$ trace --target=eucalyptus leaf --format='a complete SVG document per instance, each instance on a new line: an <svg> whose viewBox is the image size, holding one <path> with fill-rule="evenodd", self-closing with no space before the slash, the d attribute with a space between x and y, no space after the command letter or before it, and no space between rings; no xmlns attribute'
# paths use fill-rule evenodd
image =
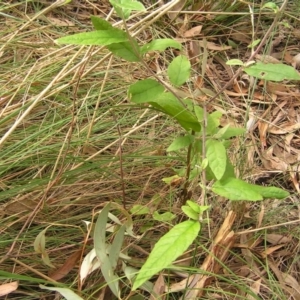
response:
<svg viewBox="0 0 300 300"><path fill-rule="evenodd" d="M101 266L100 266L102 274L111 290L116 297L119 297L119 290L118 277L114 274L114 270L110 260L106 252L106 245L105 241L106 237L106 227L110 206L109 202L102 210L99 214L95 227L94 234L94 245L97 256L101 263Z"/></svg>
<svg viewBox="0 0 300 300"><path fill-rule="evenodd" d="M47 229L51 226L48 226L48 227L40 232L36 237L34 243L34 249L37 253L41 254L42 260L45 264L46 265L52 268L56 267L51 263L51 262L47 252L46 251L46 233Z"/></svg>
<svg viewBox="0 0 300 300"><path fill-rule="evenodd" d="M38 286L42 289L50 290L51 291L55 291L61 294L65 299L70 300L85 300L79 296L71 290L67 288L54 287L50 287L42 285L40 285Z"/></svg>
<svg viewBox="0 0 300 300"><path fill-rule="evenodd" d="M109 258L112 268L115 269L117 265L118 260L121 252L121 248L123 244L125 231L126 227L125 225L122 225L117 232L117 233L114 238L109 254Z"/></svg>

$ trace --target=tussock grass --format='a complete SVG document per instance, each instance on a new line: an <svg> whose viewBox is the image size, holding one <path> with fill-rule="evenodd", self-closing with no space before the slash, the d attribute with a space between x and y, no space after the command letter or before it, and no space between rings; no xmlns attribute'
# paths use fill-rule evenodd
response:
<svg viewBox="0 0 300 300"><path fill-rule="evenodd" d="M178 187L169 188L160 179L174 174L171 168L185 163L183 157L166 155L165 150L179 130L172 122L153 111L133 106L127 99L126 89L135 79L149 77L148 71L111 57L105 49L93 47L58 46L54 44L54 39L73 33L91 30L90 15L110 16L110 6L104 1L100 4L96 1L80 1L63 6L51 1L13 1L0 5L0 137L0 194L1 214L0 225L1 239L0 244L1 270L12 273L8 279L0 274L2 282L17 279L19 274L28 278L21 281L18 291L6 297L10 299L58 299L53 293L38 289L36 280L51 282L50 268L43 264L40 255L34 252L33 243L38 234L49 226L46 233L46 248L53 265L61 266L70 255L83 247L85 255L92 246L92 240L86 240L86 230L83 220L91 221L106 202L111 201L130 208L133 204L149 205L154 210L171 211L181 217L175 194ZM238 235L236 245L226 261L221 262L223 270L207 288L205 299L250 299L288 299L294 293L284 277L299 279L299 230L294 223L287 223L298 219L296 194L286 201L233 207L241 211L235 230L239 232L250 228L269 226L268 229ZM252 51L247 48L247 41L251 41L252 28L246 5L240 1L232 5L227 1L220 1L213 5L199 1L193 5L207 13L202 16L194 15L191 24L203 22L203 34L209 42L228 45L230 39L237 47L224 52L208 49L208 64L212 70L211 76L206 75L205 87L215 94L227 82L236 70L223 64L229 58L247 59ZM274 176L264 167L256 150L260 144L258 132L254 129L252 139L236 141L232 153L240 173L251 181L291 188L288 178L278 171ZM224 199L208 197L211 208L209 225L203 227L201 237L193 250L187 253L188 267L180 267L183 274L199 273L199 267L208 254L212 239L217 232L226 214L233 206ZM130 29L143 42L159 37L175 37L184 23L179 15L172 27L165 11L155 2L147 14L133 16ZM266 109L266 103L252 101L258 86L257 81L244 95L233 95L225 92L209 106L209 110L217 109L225 113L222 122L245 126L252 108ZM143 239L135 243L129 239L125 242L129 255L133 257L133 266L141 267L154 242L169 229L147 217L134 220L135 230L145 227L152 228ZM82 292L83 299L97 299L106 284L98 270L88 277ZM265 257L264 252L272 247L268 233L275 233L285 241L283 247ZM261 5L256 3L257 36L263 35L269 21L265 14L258 14ZM61 281L76 291L78 283L78 265ZM289 6L286 17L292 16L294 28L300 22ZM154 63L167 64L169 55L174 53L160 55ZM166 299L179 299L186 291L166 294ZM201 61L194 64L195 76L201 76ZM282 43L286 49L295 37L291 34L289 40L283 38ZM131 291L124 277L124 300ZM193 83L188 83L183 92L188 93L194 90ZM193 192L195 199L200 193L196 182ZM170 283L180 279L172 274L169 278ZM117 24L121 23L112 14L111 19ZM106 294L107 299L113 299L111 295ZM147 299L148 295L141 295L142 299ZM259 295L254 288L260 287ZM244 15L234 15L243 11Z"/></svg>

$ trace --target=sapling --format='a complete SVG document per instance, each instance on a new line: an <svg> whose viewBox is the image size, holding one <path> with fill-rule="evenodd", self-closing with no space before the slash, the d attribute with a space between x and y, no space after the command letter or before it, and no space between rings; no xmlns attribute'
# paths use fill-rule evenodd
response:
<svg viewBox="0 0 300 300"><path fill-rule="evenodd" d="M188 58L183 53L182 45L177 41L170 39L155 39L148 43L142 45L131 35L125 23L132 10L139 11L145 10L144 6L138 1L116 0L109 0L118 16L123 19L125 31L114 27L106 20L93 16L92 21L95 31L67 36L57 40L57 44L98 45L105 46L113 55L132 63L139 63L143 67L147 66L144 61L147 53L154 51L164 51L168 48L172 48L182 52L169 63L166 73L168 80L167 86L159 77L151 73L152 78L143 79L131 84L128 89L128 99L137 105L145 105L169 117L183 129L166 150L173 153L185 151L187 157L184 169L176 170L177 176L185 181L184 188L187 189L191 181L197 179L199 174L205 174L205 182L199 181L199 185L209 193L213 193L222 196L231 201L260 201L264 199L282 199L288 196L288 192L276 187L268 187L251 184L236 176L234 168L228 153L232 138L244 135L247 131L243 128L238 128L227 125L223 127L220 124L221 113L217 111L208 114L205 108L195 104L193 99L181 98L175 91L185 84L191 76L191 65ZM208 206L200 205L188 198L187 190L183 195L182 204L182 210L190 219L176 225L164 236L158 241L148 259L139 272L133 284L133 290L137 289L155 274L167 267L190 246L198 235L201 227L202 213L207 210ZM274 69L267 64L255 63L245 65L241 62L234 61L235 64L242 64L245 72L252 76L262 77L267 80L274 80ZM117 277L112 275L113 267L104 250L99 249L107 246L103 240L96 243L101 257L109 264L103 268L105 272L104 277L112 279L114 283L110 285L113 292L118 294ZM300 79L298 74L285 69L285 76L276 77L277 80L290 79ZM102 231L102 237L106 236Z"/></svg>

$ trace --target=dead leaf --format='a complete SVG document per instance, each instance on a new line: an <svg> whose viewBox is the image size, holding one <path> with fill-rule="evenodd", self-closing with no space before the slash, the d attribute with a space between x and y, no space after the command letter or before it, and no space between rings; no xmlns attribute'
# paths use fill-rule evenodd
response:
<svg viewBox="0 0 300 300"><path fill-rule="evenodd" d="M296 68L300 66L300 53L297 54L297 55L293 57L292 62L293 60L292 65L295 69Z"/></svg>
<svg viewBox="0 0 300 300"><path fill-rule="evenodd" d="M262 203L261 207L261 211L259 213L257 219L258 217L257 228L261 227L261 225L263 220L265 209L265 207Z"/></svg>
<svg viewBox="0 0 300 300"><path fill-rule="evenodd" d="M281 160L273 155L273 149L271 146L267 151L263 151L261 154L261 157L264 167L269 170L275 170L286 171L288 168L288 164L284 161Z"/></svg>
<svg viewBox="0 0 300 300"><path fill-rule="evenodd" d="M260 138L261 145L263 149L267 147L267 145L266 136L268 131L269 123L263 121L259 121L258 124L258 126Z"/></svg>
<svg viewBox="0 0 300 300"><path fill-rule="evenodd" d="M279 270L277 265L270 259L268 259L268 264L274 273L283 289L287 291L295 300L300 300L300 292L299 283L291 276L287 274L282 272ZM291 286L292 286L292 288L288 287Z"/></svg>
<svg viewBox="0 0 300 300"><path fill-rule="evenodd" d="M252 284L251 284L250 288L252 292L256 295L258 295L260 291L261 283L262 279L261 278L257 280ZM258 298L254 298L252 295L248 294L247 293L246 299L250 300L254 300Z"/></svg>
<svg viewBox="0 0 300 300"><path fill-rule="evenodd" d="M164 277L163 277L162 273L160 273L154 285L153 290L150 297L150 300L164 300L166 297L165 291L166 285L164 281Z"/></svg>
<svg viewBox="0 0 300 300"><path fill-rule="evenodd" d="M293 62L293 57L290 51L285 51L284 54L284 61L289 64L292 64Z"/></svg>
<svg viewBox="0 0 300 300"><path fill-rule="evenodd" d="M199 63L200 59L199 58L201 53L200 48L200 47L197 42L198 41L192 40L188 43L188 53L189 59L192 65Z"/></svg>
<svg viewBox="0 0 300 300"><path fill-rule="evenodd" d="M56 281L57 281L63 278L67 275L69 274L69 273L75 266L79 260L81 256L82 252L82 249L79 249L68 257L65 262L60 268L53 271L49 274L49 277Z"/></svg>
<svg viewBox="0 0 300 300"><path fill-rule="evenodd" d="M180 12L184 6L186 2L186 0L181 0L176 3L178 4L176 4L171 8L171 12L168 12L167 14L171 21L174 21L177 17Z"/></svg>
<svg viewBox="0 0 300 300"><path fill-rule="evenodd" d="M227 46L223 45L220 46L212 42L206 42L208 41L204 42L202 39L201 41L200 39L199 44L202 48L207 47L208 50L222 51L232 49L232 47L231 46Z"/></svg>
<svg viewBox="0 0 300 300"><path fill-rule="evenodd" d="M290 242L291 242L292 238L287 236L285 236L278 234L267 234L266 237L267 242L268 242L274 245L286 243L286 244Z"/></svg>
<svg viewBox="0 0 300 300"><path fill-rule="evenodd" d="M68 19L64 19L64 20L53 17L47 17L47 20L54 25L63 27L64 26L69 26L67 27L74 26L75 26L75 24L69 20Z"/></svg>
<svg viewBox="0 0 300 300"><path fill-rule="evenodd" d="M268 55L261 55L257 54L255 57L260 61L266 63L280 64L281 62L281 61L272 56Z"/></svg>
<svg viewBox="0 0 300 300"><path fill-rule="evenodd" d="M239 43L244 43L249 45L251 43L251 39L250 34L245 34L238 31L235 32L230 35L230 38L234 39L233 40L238 42Z"/></svg>
<svg viewBox="0 0 300 300"><path fill-rule="evenodd" d="M293 184L298 193L300 193L300 189L299 174L299 170L298 166L292 166L291 168L292 170L290 172L290 177Z"/></svg>
<svg viewBox="0 0 300 300"><path fill-rule="evenodd" d="M293 277L289 274L283 273L282 272L282 276L286 284L290 286L296 290L297 290L297 291L300 296L300 287L298 281Z"/></svg>
<svg viewBox="0 0 300 300"><path fill-rule="evenodd" d="M186 38L191 38L199 35L202 29L202 25L197 25L199 26L196 26L190 29L183 33L183 36Z"/></svg>
<svg viewBox="0 0 300 300"><path fill-rule="evenodd" d="M276 145L273 148L273 152L276 157L289 164L293 164L297 162L298 160L298 155L293 154L288 152L277 144L278 145L274 144ZM270 139L273 145L273 140L276 140L274 139Z"/></svg>
<svg viewBox="0 0 300 300"><path fill-rule="evenodd" d="M246 95L248 92L248 86L245 86L244 82L243 81L239 81L235 80L233 86L234 91L235 91L237 96L239 96Z"/></svg>
<svg viewBox="0 0 300 300"><path fill-rule="evenodd" d="M0 285L0 296L4 296L9 294L16 290L17 290L18 286L18 282L16 281L8 283L7 283Z"/></svg>
<svg viewBox="0 0 300 300"><path fill-rule="evenodd" d="M280 244L282 245L278 245L273 247L268 247L263 251L259 253L262 258L265 258L274 252L283 247L287 245L284 244Z"/></svg>
<svg viewBox="0 0 300 300"><path fill-rule="evenodd" d="M296 38L300 39L300 29L296 28L295 28L292 33Z"/></svg>
<svg viewBox="0 0 300 300"><path fill-rule="evenodd" d="M294 123L286 122L282 124L281 123L280 127L276 126L270 126L268 130L268 132L269 132L273 134L285 134L290 133L292 132L300 129L300 123Z"/></svg>
<svg viewBox="0 0 300 300"><path fill-rule="evenodd" d="M33 211L34 209L37 205L38 204L38 200L33 198L28 197L28 195L23 196L25 197L16 198L18 199L9 202L5 205L3 207L4 212L6 215L10 215L19 214L23 212Z"/></svg>
<svg viewBox="0 0 300 300"><path fill-rule="evenodd" d="M277 94L275 93L279 92L283 92L288 93L289 91L289 90L285 84L279 83L268 81L267 82L266 87L268 92L271 93Z"/></svg>

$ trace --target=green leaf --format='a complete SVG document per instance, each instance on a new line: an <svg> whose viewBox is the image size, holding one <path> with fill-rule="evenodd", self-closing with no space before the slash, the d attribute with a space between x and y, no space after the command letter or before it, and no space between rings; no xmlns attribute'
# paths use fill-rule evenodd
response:
<svg viewBox="0 0 300 300"><path fill-rule="evenodd" d="M257 46L260 42L262 40L259 39L254 40L251 44L250 44L246 47L250 48L253 48Z"/></svg>
<svg viewBox="0 0 300 300"><path fill-rule="evenodd" d="M222 139L229 139L229 138L238 136L243 135L246 131L246 129L244 128L233 127L229 127L229 123L228 125L220 129L216 135L215 134L215 138Z"/></svg>
<svg viewBox="0 0 300 300"><path fill-rule="evenodd" d="M107 46L107 47L113 54L126 60L130 62L138 62L140 61L140 57L139 54L140 50L138 45L136 41L127 41L129 42L124 42L112 44ZM134 45L132 44L133 42L134 44Z"/></svg>
<svg viewBox="0 0 300 300"><path fill-rule="evenodd" d="M201 169L204 170L207 168L208 164L209 163L207 158L204 158L202 162L201 163Z"/></svg>
<svg viewBox="0 0 300 300"><path fill-rule="evenodd" d="M150 211L148 207L143 205L134 205L130 210L131 213L137 215L144 215L150 213Z"/></svg>
<svg viewBox="0 0 300 300"><path fill-rule="evenodd" d="M207 114L206 118L207 120L206 129L206 133L207 135L211 135L215 134L217 129L220 125L220 119L222 115L222 113L218 111L216 111L210 114ZM204 121L204 113L203 108L199 106L195 106L194 109L196 115L198 120L200 123Z"/></svg>
<svg viewBox="0 0 300 300"><path fill-rule="evenodd" d="M200 228L200 223L196 221L189 220L176 225L166 234L157 242L144 265L142 267L133 285L132 290L135 290L150 278L159 272L163 269L167 267L183 253L192 243L197 236L199 232Z"/></svg>
<svg viewBox="0 0 300 300"><path fill-rule="evenodd" d="M188 147L193 141L193 136L189 135L188 135L181 137L177 137L171 144L167 149L168 152L172 151L176 151L181 149L184 148Z"/></svg>
<svg viewBox="0 0 300 300"><path fill-rule="evenodd" d="M141 53L146 53L150 51L163 51L170 47L180 50L182 49L182 45L178 42L172 39L156 39L145 45L141 47Z"/></svg>
<svg viewBox="0 0 300 300"><path fill-rule="evenodd" d="M99 215L95 226L94 235L94 245L96 253L98 258L101 262L101 271L108 285L115 296L119 298L119 290L118 277L114 274L114 270L112 266L109 258L106 253L106 245L105 241L106 237L106 227L110 206L109 202L102 210Z"/></svg>
<svg viewBox="0 0 300 300"><path fill-rule="evenodd" d="M268 187L256 185L251 185L253 190L260 194L263 198L278 199L283 199L289 196L290 195L289 192L286 191L282 189L275 187Z"/></svg>
<svg viewBox="0 0 300 300"><path fill-rule="evenodd" d="M107 21L96 16L91 16L91 20L95 30L108 30L113 29L113 26Z"/></svg>
<svg viewBox="0 0 300 300"><path fill-rule="evenodd" d="M182 206L181 208L184 213L191 219L196 220L196 221L199 220L199 213L195 212L191 207L187 206Z"/></svg>
<svg viewBox="0 0 300 300"><path fill-rule="evenodd" d="M216 129L220 126L220 119L222 115L222 113L218 111L214 111L214 112L208 115L207 118L206 134L211 135L215 134L216 133Z"/></svg>
<svg viewBox="0 0 300 300"><path fill-rule="evenodd" d="M147 103L151 101L157 97L164 92L164 87L156 81L152 79L144 79L146 80L141 80L133 84L129 87L128 94L129 99L136 104Z"/></svg>
<svg viewBox="0 0 300 300"><path fill-rule="evenodd" d="M201 206L194 202L195 201L187 200L186 202L189 207L193 212L197 213L198 218L197 216L196 220L200 219L199 218L199 215L203 214L202 213L210 208L210 206ZM190 210L187 211L190 212ZM186 213L184 210L183 211Z"/></svg>
<svg viewBox="0 0 300 300"><path fill-rule="evenodd" d="M220 119L222 115L222 113L218 111L215 111L214 113L208 114L206 118L207 118L206 133L209 135L215 134L216 133L216 129L220 126ZM200 123L204 121L204 115L203 108L202 108L199 106L195 106L194 108L197 118Z"/></svg>
<svg viewBox="0 0 300 300"><path fill-rule="evenodd" d="M187 130L192 129L197 132L201 131L201 127L195 115L193 114L184 107L174 95L168 92L167 93L163 93L159 95L160 96L155 99L153 99L150 103L152 106L169 115L175 118L182 127Z"/></svg>
<svg viewBox="0 0 300 300"><path fill-rule="evenodd" d="M238 65L243 66L244 64L241 60L237 59L232 59L230 60L229 60L225 63L228 65Z"/></svg>
<svg viewBox="0 0 300 300"><path fill-rule="evenodd" d="M123 19L124 18L125 20L129 18L130 15L132 10L138 11L142 11L145 10L143 4L137 1L131 0L132 1L126 0L110 0L110 2L113 6L118 16Z"/></svg>
<svg viewBox="0 0 300 300"><path fill-rule="evenodd" d="M227 155L226 166L226 168L224 173L223 178L236 178L235 171L234 172L234 167L231 162L229 158L228 157Z"/></svg>
<svg viewBox="0 0 300 300"><path fill-rule="evenodd" d="M248 75L256 77L260 79L275 81L292 80L300 80L300 74L293 67L283 64L265 64L261 62L257 62L257 63L248 67L244 68L244 70Z"/></svg>
<svg viewBox="0 0 300 300"><path fill-rule="evenodd" d="M227 157L226 150L224 146L221 142L214 140L210 139L206 141L206 156L208 160L209 164L210 167L216 178L219 180L222 178L225 172L226 168Z"/></svg>
<svg viewBox="0 0 300 300"><path fill-rule="evenodd" d="M256 201L263 200L263 199L262 195L253 189L253 185L249 184L242 180L234 178L229 178L219 181L217 181L213 184L212 189L213 192L230 200Z"/></svg>
<svg viewBox="0 0 300 300"><path fill-rule="evenodd" d="M194 108L195 114L199 122L203 122L204 113L203 108L199 106L195 106Z"/></svg>
<svg viewBox="0 0 300 300"><path fill-rule="evenodd" d="M118 7L122 9L125 9L137 11L142 11L146 10L144 6L141 2L133 0L110 0L110 2L114 7Z"/></svg>
<svg viewBox="0 0 300 300"><path fill-rule="evenodd" d="M186 201L186 202L190 208L194 210L195 212L199 214L201 212L201 208L198 204L193 201L189 200Z"/></svg>
<svg viewBox="0 0 300 300"><path fill-rule="evenodd" d="M75 293L71 290L67 288L52 287L48 287L43 285L39 285L40 288L43 289L49 290L51 291L55 291L61 294L65 299L70 300L83 300L83 298L82 298Z"/></svg>
<svg viewBox="0 0 300 300"><path fill-rule="evenodd" d="M241 200L256 201L264 199L262 198L281 199L285 198L289 196L288 192L276 187L266 187L247 183L242 180L234 178L228 178L217 182L212 186L212 190L217 194L226 197L231 200Z"/></svg>
<svg viewBox="0 0 300 300"><path fill-rule="evenodd" d="M22 280L27 281L33 283L51 283L45 279L35 278L28 275L21 275L17 273L14 272L12 273L1 270L0 271L0 280L6 281L5 280L9 279L8 278L12 280L13 279L18 280Z"/></svg>
<svg viewBox="0 0 300 300"><path fill-rule="evenodd" d="M123 42L128 41L128 37L126 33L123 31L119 29L113 28L114 29L95 31L89 32L72 35L63 37L56 40L55 41L56 43L61 44L65 44L86 45L100 45L105 46L110 44Z"/></svg>
<svg viewBox="0 0 300 300"><path fill-rule="evenodd" d="M167 184L170 185L175 181L183 179L182 178L182 177L178 175L172 175L174 176L162 178L162 181Z"/></svg>
<svg viewBox="0 0 300 300"><path fill-rule="evenodd" d="M215 139L222 139L222 137L224 134L228 129L230 125L231 124L227 124L227 125L221 128L214 136Z"/></svg>
<svg viewBox="0 0 300 300"><path fill-rule="evenodd" d="M164 222L169 222L175 218L176 218L176 215L172 214L171 212L167 212L160 214L156 211L153 214L153 219L157 221Z"/></svg>
<svg viewBox="0 0 300 300"><path fill-rule="evenodd" d="M262 8L262 9L264 8L268 8L273 10L275 14L276 13L279 11L279 7L275 4L277 3L272 2L268 2L264 4Z"/></svg>
<svg viewBox="0 0 300 300"><path fill-rule="evenodd" d="M180 55L175 58L170 64L167 71L168 76L171 83L176 86L180 86L186 82L189 78L190 77L191 65L187 57L185 56Z"/></svg>

